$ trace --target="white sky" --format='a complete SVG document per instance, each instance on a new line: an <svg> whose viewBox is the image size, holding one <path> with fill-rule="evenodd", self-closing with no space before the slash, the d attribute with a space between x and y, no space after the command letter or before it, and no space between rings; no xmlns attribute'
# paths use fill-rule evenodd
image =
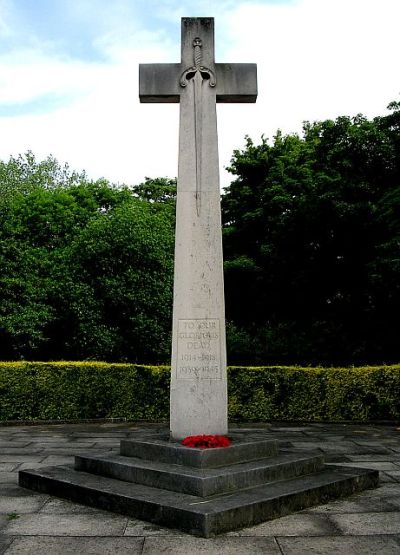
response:
<svg viewBox="0 0 400 555"><path fill-rule="evenodd" d="M228 185L230 177L223 168L228 165L234 149L243 147L246 133L258 142L262 134L271 138L279 127L285 133L300 132L304 120L311 121L361 113L369 117L384 114L389 101L399 100L400 0L218 0L198 0L196 13L186 0L0 0L0 160L31 150L40 159L52 154L61 162L67 162L76 170L86 170L90 178L105 177L115 183L137 184L146 177L175 176L177 172L178 122L179 106L168 104L140 104L138 98L138 63L180 62L180 17L215 16L216 40L216 59L220 62L257 62L259 96L256 104L218 105L219 146L221 166L221 185Z"/></svg>

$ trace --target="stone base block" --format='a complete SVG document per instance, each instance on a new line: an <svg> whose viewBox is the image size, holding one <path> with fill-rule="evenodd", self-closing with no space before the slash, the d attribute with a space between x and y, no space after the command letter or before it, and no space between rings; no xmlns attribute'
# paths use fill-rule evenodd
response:
<svg viewBox="0 0 400 555"><path fill-rule="evenodd" d="M81 455L75 457L75 467L65 466L19 471L19 482L21 486L99 508L127 515L185 531L191 534L206 537L252 525L359 491L378 486L379 471L354 468L324 465L322 456L286 452L278 454L276 442L247 441L238 437L232 446L224 449L189 449L160 436L140 441L121 441L121 454ZM135 453L134 458L126 453Z"/></svg>
<svg viewBox="0 0 400 555"><path fill-rule="evenodd" d="M236 492L238 490L316 472L323 468L323 455L312 456L287 453L268 460L254 461L205 471L200 469L137 459L111 454L100 456L75 456L75 469L95 474L144 485L204 497L220 494Z"/></svg>

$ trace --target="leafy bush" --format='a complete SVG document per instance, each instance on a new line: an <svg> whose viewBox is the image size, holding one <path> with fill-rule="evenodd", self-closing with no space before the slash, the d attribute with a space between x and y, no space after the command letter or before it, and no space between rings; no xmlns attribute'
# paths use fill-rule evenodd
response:
<svg viewBox="0 0 400 555"><path fill-rule="evenodd" d="M164 420L168 419L170 369L166 366L151 366L94 362L0 362L0 421L17 420L48 420L114 418L122 417L131 420ZM388 366L348 368L256 367L229 367L228 372L229 402L229 415L231 420L259 421L273 420L332 421L354 420L359 421L400 419L400 365Z"/></svg>

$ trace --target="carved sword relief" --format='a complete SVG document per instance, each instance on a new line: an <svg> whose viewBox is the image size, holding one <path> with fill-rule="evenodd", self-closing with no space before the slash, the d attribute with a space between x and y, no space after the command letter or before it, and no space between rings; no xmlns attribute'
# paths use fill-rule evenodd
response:
<svg viewBox="0 0 400 555"><path fill-rule="evenodd" d="M202 102L201 98L203 81L207 81L210 87L216 87L216 80L214 72L210 69L202 65L202 42L200 38L196 37L193 42L194 54L194 65L186 69L182 74L180 80L180 85L185 88L191 80L194 87L194 104L193 108L194 112L195 151L196 171L196 205L197 215L200 216L201 202L201 192L202 170L201 166L202 152L202 144L201 140L202 134Z"/></svg>

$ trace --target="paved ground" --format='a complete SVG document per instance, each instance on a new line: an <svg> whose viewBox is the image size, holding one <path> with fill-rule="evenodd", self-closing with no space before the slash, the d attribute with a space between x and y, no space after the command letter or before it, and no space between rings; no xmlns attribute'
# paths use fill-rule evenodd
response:
<svg viewBox="0 0 400 555"><path fill-rule="evenodd" d="M138 436L146 430L160 426L109 423L38 426L0 426L0 554L12 555L41 553L53 555L70 554L154 555L158 554L195 555L199 554L238 555L262 554L267 555L342 555L400 554L400 427L332 424L242 426L253 433L282 441L282 446L302 451L319 450L325 453L328 461L346 465L379 469L381 477L381 486L343 500L330 503L240 531L226 534L214 539L202 539L140 521L78 505L20 488L17 484L18 470L73 462L73 455L94 449L117 450L121 438Z"/></svg>

